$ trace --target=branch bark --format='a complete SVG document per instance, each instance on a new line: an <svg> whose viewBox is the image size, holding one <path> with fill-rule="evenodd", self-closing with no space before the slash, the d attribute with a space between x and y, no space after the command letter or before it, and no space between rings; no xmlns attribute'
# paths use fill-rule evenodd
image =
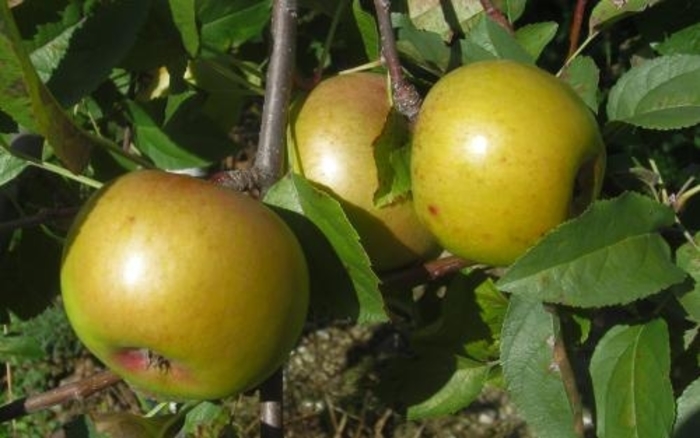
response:
<svg viewBox="0 0 700 438"><path fill-rule="evenodd" d="M391 0L374 0L380 37L382 57L389 74L391 81L393 103L398 112L407 118L411 127L413 126L418 115L422 101L421 97L413 85L405 79L399 57L390 14Z"/></svg>
<svg viewBox="0 0 700 438"><path fill-rule="evenodd" d="M284 146L296 50L297 0L274 0L271 29L273 43L270 63L267 75L260 136L253 170L262 196L282 176L285 153ZM284 436L283 419L283 386L282 371L278 370L260 387L260 402L261 438L280 438Z"/></svg>
<svg viewBox="0 0 700 438"><path fill-rule="evenodd" d="M17 400L0 407L0 422L4 422L37 412L41 410L73 400L82 400L89 396L115 384L121 381L121 378L112 372L107 370L73 383L63 385L49 391Z"/></svg>
<svg viewBox="0 0 700 438"><path fill-rule="evenodd" d="M572 23L571 25L569 43L569 51L566 59L573 57L576 52L578 48L580 40L580 35L583 23L583 18L585 11L587 0L577 0Z"/></svg>
<svg viewBox="0 0 700 438"><path fill-rule="evenodd" d="M272 36L273 42L271 58L267 74L265 95L260 136L254 166L257 176L259 187L263 193L282 176L284 160L284 142L288 116L288 110L291 91L296 49L297 0L275 0L272 18Z"/></svg>
<svg viewBox="0 0 700 438"><path fill-rule="evenodd" d="M429 261L423 264L387 273L381 276L382 284L391 287L411 287L433 281L458 271L466 267L473 266L473 262L454 256L449 256Z"/></svg>

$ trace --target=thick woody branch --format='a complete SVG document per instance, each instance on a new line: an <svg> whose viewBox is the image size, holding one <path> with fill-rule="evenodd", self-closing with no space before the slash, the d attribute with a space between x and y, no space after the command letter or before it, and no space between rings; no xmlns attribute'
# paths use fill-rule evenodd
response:
<svg viewBox="0 0 700 438"><path fill-rule="evenodd" d="M297 0L275 0L273 4L272 27L272 52L267 77L260 136L253 169L262 195L282 176L285 153L284 146L296 50ZM261 438L280 438L284 436L283 419L283 385L282 372L279 370L260 386L260 402Z"/></svg>
<svg viewBox="0 0 700 438"><path fill-rule="evenodd" d="M297 0L275 0L272 21L272 37L273 41L272 52L267 77L260 136L254 166L257 176L259 187L263 193L282 176L285 152L284 145L295 58L296 46Z"/></svg>

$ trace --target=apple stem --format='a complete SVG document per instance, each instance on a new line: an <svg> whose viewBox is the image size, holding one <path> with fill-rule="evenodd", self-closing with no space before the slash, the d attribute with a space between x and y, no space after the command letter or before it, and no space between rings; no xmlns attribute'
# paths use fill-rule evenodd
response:
<svg viewBox="0 0 700 438"><path fill-rule="evenodd" d="M405 79L399 57L390 14L391 0L374 0L381 43L382 58L389 73L391 83L393 104L398 112L407 118L411 127L413 126L418 115L422 100L414 85Z"/></svg>
<svg viewBox="0 0 700 438"><path fill-rule="evenodd" d="M93 394L103 390L121 381L121 378L112 372L108 370L106 370L73 383L63 385L43 393L16 400L0 407L0 423L15 419L73 400L80 401Z"/></svg>

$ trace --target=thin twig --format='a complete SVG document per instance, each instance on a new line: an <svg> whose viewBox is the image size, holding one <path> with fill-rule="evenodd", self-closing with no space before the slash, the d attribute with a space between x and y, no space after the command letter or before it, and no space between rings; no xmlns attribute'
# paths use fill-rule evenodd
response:
<svg viewBox="0 0 700 438"><path fill-rule="evenodd" d="M560 310L557 306L551 305L545 305L546 310L552 314L555 326L554 328L555 334L553 349L553 357L554 363L561 377L573 417L573 427L577 437L583 438L585 435L585 428L583 418L583 406L580 393L578 387L575 373L572 366L567 350L563 331L561 327L561 315Z"/></svg>
<svg viewBox="0 0 700 438"><path fill-rule="evenodd" d="M469 261L455 256L447 256L418 265L395 271L389 272L381 276L382 284L389 286L403 286L407 287L416 286L427 282L436 280L445 276L456 272L466 267L475 265L475 263Z"/></svg>
<svg viewBox="0 0 700 438"><path fill-rule="evenodd" d="M34 215L0 223L0 233L12 231L19 229L27 228L45 224L46 222L57 219L72 217L78 213L80 207L64 207L62 208L41 210Z"/></svg>
<svg viewBox="0 0 700 438"><path fill-rule="evenodd" d="M586 6L587 0L578 0L575 7L573 20L571 25L569 43L569 49L568 53L567 58L571 58L576 52L579 46L581 32L583 21L583 17L585 13Z"/></svg>
<svg viewBox="0 0 700 438"><path fill-rule="evenodd" d="M49 391L17 400L0 407L0 422L5 422L14 419L73 400L82 400L89 396L115 384L121 381L121 378L112 372L107 370L88 377L79 381L57 387Z"/></svg>
<svg viewBox="0 0 700 438"><path fill-rule="evenodd" d="M390 8L391 4L390 0L374 0L381 43L381 48L382 56L391 80L393 103L398 112L407 118L411 127L415 123L422 101L420 96L415 87L410 82L405 79L399 58L390 14Z"/></svg>
<svg viewBox="0 0 700 438"><path fill-rule="evenodd" d="M502 11L495 6L491 0L479 0L483 8L485 13L494 21L510 33L515 33L512 25Z"/></svg>

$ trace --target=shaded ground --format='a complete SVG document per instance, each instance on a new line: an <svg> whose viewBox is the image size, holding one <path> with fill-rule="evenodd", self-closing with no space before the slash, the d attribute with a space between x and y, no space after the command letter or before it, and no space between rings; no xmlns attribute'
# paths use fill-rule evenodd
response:
<svg viewBox="0 0 700 438"><path fill-rule="evenodd" d="M377 358L391 352L395 344L394 333L384 327L364 327L345 325L336 325L308 332L291 356L285 376L285 436L290 438L353 437L379 437L416 438L420 437L529 438L527 430L502 392L488 389L468 408L452 416L424 421L407 421L393 409L381 403L371 390ZM40 338L48 354L42 360L13 365L9 368L14 396L42 391L95 373L100 367L74 338L61 312L55 309L36 321L22 327L23 331ZM61 427L83 413L97 414L108 412L141 412L140 400L126 385L120 384L83 401L77 401L27 417L15 423L0 426L0 436L35 437L62 437ZM256 437L259 433L257 396L243 396L223 402L232 414L233 423L215 427L197 436ZM4 382L7 395L8 373Z"/></svg>

